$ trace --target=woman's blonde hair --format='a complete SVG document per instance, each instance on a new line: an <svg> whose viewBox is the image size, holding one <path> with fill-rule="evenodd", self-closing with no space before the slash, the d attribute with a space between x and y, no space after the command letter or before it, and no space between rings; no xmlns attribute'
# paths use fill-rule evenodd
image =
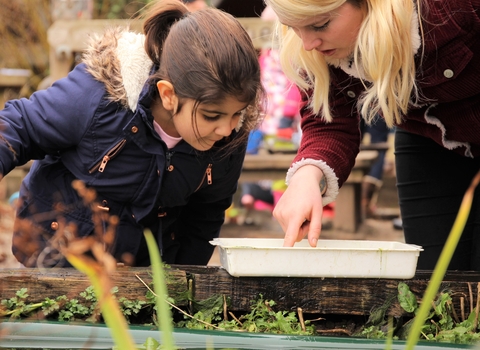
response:
<svg viewBox="0 0 480 350"><path fill-rule="evenodd" d="M418 24L415 20L417 9L413 0L265 0L281 18L292 22L296 22L311 18L313 14L319 15L335 10L346 2L363 10L365 14L353 52L353 66L365 73L365 91L358 101L358 109L364 119L369 123L377 113L381 112L388 126L401 123L402 115L406 113L412 97L417 101L418 93L415 81L415 55L416 49L412 36ZM330 77L328 65L323 55L314 50L304 51L301 39L286 26L280 25L277 31L280 39L281 62L286 75L304 90L313 89L313 94L308 105L313 113L321 115L327 121L333 121L329 106Z"/></svg>

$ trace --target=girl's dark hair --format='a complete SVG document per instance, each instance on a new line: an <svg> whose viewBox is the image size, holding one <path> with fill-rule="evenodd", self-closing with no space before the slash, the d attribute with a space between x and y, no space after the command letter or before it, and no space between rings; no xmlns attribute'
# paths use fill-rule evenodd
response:
<svg viewBox="0 0 480 350"><path fill-rule="evenodd" d="M260 70L257 53L249 36L240 23L232 16L218 9L210 8L189 13L187 9L179 0L162 0L152 5L144 23L145 47L147 53L159 70L150 78L153 83L163 79L171 82L179 99L178 111L182 106L182 99L193 99L195 103L192 118L195 124L194 114L199 104L216 102L228 96L233 96L248 104L239 133L238 142L243 142L250 131L259 124L264 94L260 79Z"/></svg>

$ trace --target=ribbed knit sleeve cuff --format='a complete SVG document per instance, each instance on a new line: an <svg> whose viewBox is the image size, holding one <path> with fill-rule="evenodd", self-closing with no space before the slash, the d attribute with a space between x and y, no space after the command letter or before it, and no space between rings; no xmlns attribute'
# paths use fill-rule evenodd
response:
<svg viewBox="0 0 480 350"><path fill-rule="evenodd" d="M286 184L288 185L290 180L297 170L301 167L307 165L313 165L318 167L323 173L326 179L327 183L327 190L323 197L323 204L324 206L336 200L339 190L338 179L333 169L327 165L328 164L321 160L307 159L304 158L299 161L294 163L287 172L286 179Z"/></svg>

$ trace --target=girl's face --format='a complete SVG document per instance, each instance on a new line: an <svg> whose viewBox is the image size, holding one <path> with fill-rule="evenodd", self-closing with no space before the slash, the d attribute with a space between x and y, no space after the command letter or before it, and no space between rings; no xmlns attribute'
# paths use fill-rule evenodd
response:
<svg viewBox="0 0 480 350"><path fill-rule="evenodd" d="M240 102L235 96L230 96L217 103L199 105L194 116L195 122L192 122L192 114L195 101L190 99L185 102L180 111L174 115L173 122L175 129L179 136L197 150L204 151L211 149L215 143L225 137L229 136L237 125L244 110L248 105L244 102Z"/></svg>
<svg viewBox="0 0 480 350"><path fill-rule="evenodd" d="M290 22L278 16L281 23L292 28L301 39L305 50L308 51L315 50L324 55L327 61L330 59L340 59L348 57L353 51L360 27L364 18L364 10L347 2L336 9L325 14L309 17L302 21Z"/></svg>

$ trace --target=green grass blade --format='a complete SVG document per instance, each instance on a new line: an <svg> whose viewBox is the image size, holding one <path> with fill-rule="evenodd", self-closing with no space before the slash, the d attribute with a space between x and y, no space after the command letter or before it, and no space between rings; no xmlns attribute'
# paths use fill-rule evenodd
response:
<svg viewBox="0 0 480 350"><path fill-rule="evenodd" d="M84 260L72 254L67 254L66 256L69 262L78 270L86 274L91 282L93 286L100 305L102 314L106 324L110 331L118 350L131 350L136 348L127 323L114 296L110 292L109 290L105 290L105 286L101 279L105 272L98 267L90 264Z"/></svg>
<svg viewBox="0 0 480 350"><path fill-rule="evenodd" d="M173 337L173 328L171 311L166 301L168 294L165 276L159 250L156 242L151 231L147 228L144 232L150 257L154 284L154 289L156 296L157 317L158 317L161 332L162 348L168 350L174 350L175 348Z"/></svg>

